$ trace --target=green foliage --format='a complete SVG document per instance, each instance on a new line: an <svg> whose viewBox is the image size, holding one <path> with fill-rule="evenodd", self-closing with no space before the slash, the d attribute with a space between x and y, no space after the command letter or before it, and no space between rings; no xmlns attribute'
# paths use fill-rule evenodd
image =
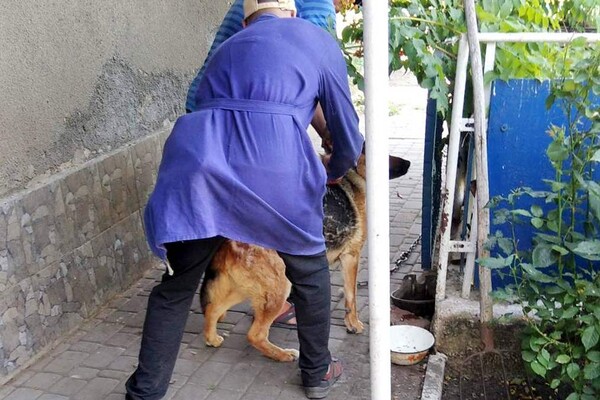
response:
<svg viewBox="0 0 600 400"><path fill-rule="evenodd" d="M569 50L578 56L586 54L585 58L575 58L563 73L564 78L555 82L547 105L557 104L563 109L567 123L563 126L551 126L548 132L552 139L546 153L556 175L545 181L549 190L537 192L529 188L516 189L506 197L494 198L490 204L494 212L494 224L507 224L513 237L505 237L498 231L486 245L496 251L497 256L481 260L483 266L508 271L512 284L494 295L498 298L519 300L528 323L522 338L522 357L533 373L544 379L551 388L573 391L567 399L596 399L600 397L600 187L592 175L600 169L600 106L590 101L590 94L600 95L600 49L597 45L590 51L584 50L582 43L574 42ZM522 224L530 224L534 233L533 247L520 249L516 233ZM532 205L526 209L516 207L517 202L527 197Z"/></svg>
<svg viewBox="0 0 600 400"><path fill-rule="evenodd" d="M493 198L494 224L508 223L513 233L512 237L503 237L499 232L491 237L487 246L497 250L498 256L480 260L481 264L498 272L510 274L514 283L494 295L500 299L518 299L529 322L523 337L523 359L533 373L545 379L551 388L573 390L566 400L600 399L600 183L593 181L592 171L600 162L600 110L588 102L590 93L600 94L600 47L586 48L581 40L575 40L566 50L564 45L536 43L511 43L497 45L495 69L486 75L486 80L515 78L560 79L547 102L548 106L555 103L563 105L568 125L548 129L553 141L546 151L556 175L546 180L548 191L518 188L505 198ZM459 39L466 29L462 0L389 0L389 71L406 70L413 73L422 87L428 89L432 99L436 100L439 114L449 118ZM546 32L550 31L583 32L600 30L600 3L596 0L482 0L475 2L480 32ZM363 21L360 17L343 29L341 43L353 81L362 91ZM520 249L514 233L520 223L530 224L535 231L533 248ZM520 209L515 206L522 197L529 197L534 204L528 209ZM470 113L471 103L468 97L465 101L465 113ZM592 125L581 124L584 116Z"/></svg>
<svg viewBox="0 0 600 400"><path fill-rule="evenodd" d="M420 86L429 90L431 98L437 101L438 111L443 115L448 116L451 105L452 86L455 75L459 36L467 32L462 0L389 0L389 53L388 68L390 73L399 70L411 71L415 75ZM566 0L563 7L558 1L530 0L483 0L476 3L481 32L526 32L566 30L573 31L583 31L600 27L600 7L595 0ZM499 78L504 79L524 77L544 79L557 77L556 71L564 71L561 45L552 45L516 43L498 45L497 60L494 71L485 78L490 79ZM363 51L363 19L359 17L343 29L341 40L341 46L346 57L349 75L362 91L363 85L362 63ZM466 101L466 110L470 109L470 102Z"/></svg>
<svg viewBox="0 0 600 400"><path fill-rule="evenodd" d="M548 190L542 192L520 187L507 197L492 200L495 224L510 224L513 237L503 237L499 232L489 239L488 247L498 250L495 257L479 260L482 265L511 276L514 283L503 290L495 293L496 298L505 299L516 298L521 304L529 322L523 336L523 359L533 373L545 379L553 389L564 388L573 392L566 400L600 398L600 272L600 184L592 179L592 171L600 161L600 111L588 102L590 93L600 94L600 48L587 48L581 39L568 45L569 58L564 45L535 43L509 43L497 45L495 69L486 75L486 80L515 78L560 79L546 104L562 104L568 122L566 126L549 128L552 141L547 150L547 156L555 171L555 176L547 180ZM389 72L407 70L413 73L422 87L428 89L431 98L436 100L439 114L448 117L450 113L459 37L466 32L462 0L389 0ZM597 0L481 0L476 3L480 32L496 32L597 31L600 26L600 6ZM362 90L363 20L358 18L343 30L341 44L347 59L349 74ZM520 249L515 234L519 222L529 224L535 231L533 248ZM529 197L534 204L528 209L520 209L515 206L522 197ZM468 97L465 102L466 113L470 113L471 103ZM592 125L581 124L584 116Z"/></svg>
<svg viewBox="0 0 600 400"><path fill-rule="evenodd" d="M457 0L444 1L432 0L413 1L407 0L391 0L389 11L389 58L388 68L390 73L399 70L409 70L415 75L420 85L430 91L431 98L436 99L440 111L446 114L450 107L450 81L454 79L459 36L466 31L462 2ZM363 87L362 63L363 49L363 20L359 17L342 31L341 44L347 59L349 74L360 89Z"/></svg>

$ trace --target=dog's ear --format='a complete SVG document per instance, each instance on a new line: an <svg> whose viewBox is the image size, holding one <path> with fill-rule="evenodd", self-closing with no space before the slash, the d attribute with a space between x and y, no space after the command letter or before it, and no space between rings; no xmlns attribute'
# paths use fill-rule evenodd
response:
<svg viewBox="0 0 600 400"><path fill-rule="evenodd" d="M411 164L410 161L404 159L400 157L389 156L389 180L405 175L408 171Z"/></svg>
<svg viewBox="0 0 600 400"><path fill-rule="evenodd" d="M405 175L408 171L411 164L410 161L404 159L400 157L393 156L389 155L389 180L394 179ZM365 159L365 145L363 145L362 154L361 158ZM359 174L364 177L366 176L366 170L364 171L359 171Z"/></svg>

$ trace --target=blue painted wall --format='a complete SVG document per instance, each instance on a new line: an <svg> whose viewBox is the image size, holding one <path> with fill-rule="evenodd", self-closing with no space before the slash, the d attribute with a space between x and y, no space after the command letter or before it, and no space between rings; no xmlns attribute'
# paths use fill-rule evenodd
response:
<svg viewBox="0 0 600 400"><path fill-rule="evenodd" d="M491 96L488 127L488 156L490 191L490 196L502 195L506 196L513 189L526 185L536 190L545 190L549 188L541 180L554 178L554 171L546 155L546 150L551 140L547 132L550 125L563 125L567 122L560 107L556 105L546 110L545 102L550 90L550 83L533 80L512 80L508 82L498 81L494 83ZM531 228L523 227L518 235L523 247L531 244L532 232ZM518 204L519 208L529 208L532 203L524 200ZM497 287L502 285L500 278L494 273L493 284ZM596 175L600 181L600 171L596 171ZM492 232L500 228L492 225ZM593 101L600 102L597 96ZM503 232L508 235L505 227Z"/></svg>

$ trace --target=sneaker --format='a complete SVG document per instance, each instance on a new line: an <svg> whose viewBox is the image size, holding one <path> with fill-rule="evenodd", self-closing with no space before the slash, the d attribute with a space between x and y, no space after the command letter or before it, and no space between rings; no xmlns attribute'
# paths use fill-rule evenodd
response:
<svg viewBox="0 0 600 400"><path fill-rule="evenodd" d="M304 387L306 397L310 399L321 399L327 397L332 386L338 381L341 376L343 372L343 366L341 361L333 357L326 374L322 379L318 386L310 387Z"/></svg>

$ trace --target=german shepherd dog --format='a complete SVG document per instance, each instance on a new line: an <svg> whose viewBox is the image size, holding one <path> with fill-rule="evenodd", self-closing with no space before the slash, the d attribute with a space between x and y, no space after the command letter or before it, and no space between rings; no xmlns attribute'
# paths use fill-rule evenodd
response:
<svg viewBox="0 0 600 400"><path fill-rule="evenodd" d="M201 303L204 314L204 335L207 346L219 347L225 339L217 333L217 322L223 319L227 310L233 306L249 299L254 312L254 320L247 334L250 344L266 356L278 361L292 361L298 358L298 351L294 349L283 349L271 343L268 339L269 328L279 313L290 293L291 285L285 275L285 265L276 251L249 244L228 240L218 250L211 265L205 274L201 289ZM366 215L366 169L364 150L355 168L350 170L337 185L328 185L324 200L324 233L327 251L326 255L330 266L339 260L343 272L344 292L346 312L345 325L348 333L361 333L365 328L357 316L356 297L356 286L360 255L367 236ZM405 175L411 163L401 158L390 156L389 179Z"/></svg>

